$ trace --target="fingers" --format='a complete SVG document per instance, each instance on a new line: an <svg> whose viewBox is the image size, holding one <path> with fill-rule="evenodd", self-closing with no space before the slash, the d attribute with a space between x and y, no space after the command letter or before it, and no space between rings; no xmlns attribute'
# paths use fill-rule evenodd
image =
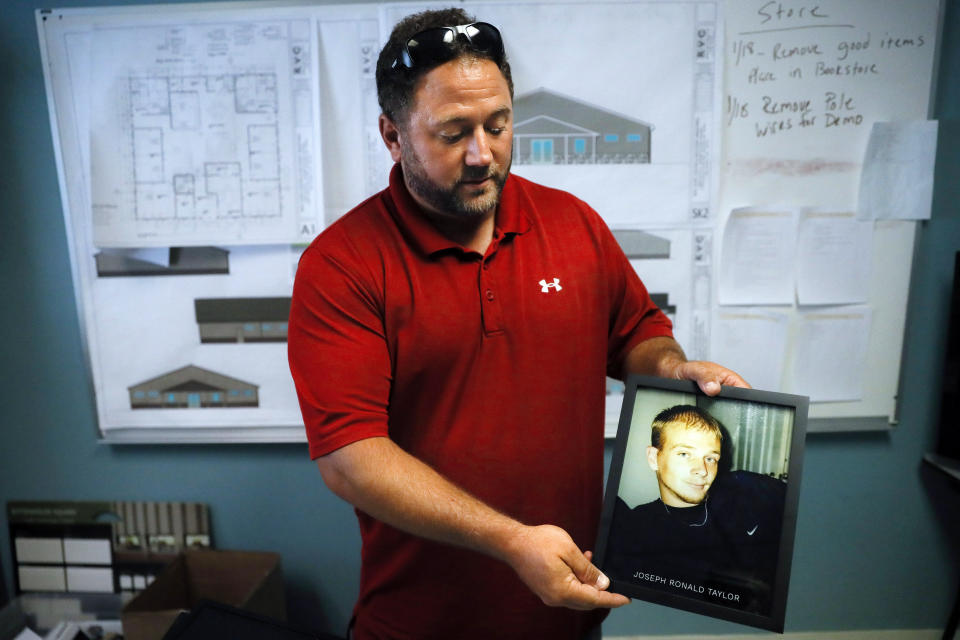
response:
<svg viewBox="0 0 960 640"><path fill-rule="evenodd" d="M630 599L620 594L602 591L584 584L580 583L573 586L564 602L557 603L557 605L576 610L589 610L599 608L617 608L630 603Z"/></svg>
<svg viewBox="0 0 960 640"><path fill-rule="evenodd" d="M628 604L631 600L620 594L606 592L610 585L610 579L598 569L592 562L592 552L588 551L577 558L571 566L577 582L574 586L574 595L577 600L573 605L565 605L574 608L580 608L577 603L586 603L585 609L602 607L609 608L615 608ZM575 569L573 565L578 565Z"/></svg>
<svg viewBox="0 0 960 640"><path fill-rule="evenodd" d="M739 374L716 363L704 361L690 361L681 364L678 371L678 377L695 381L703 392L711 397L720 393L722 385L750 388L750 386Z"/></svg>
<svg viewBox="0 0 960 640"><path fill-rule="evenodd" d="M608 588L610 583L609 579L591 562L592 558L592 552L582 553L578 550L568 562L575 576L582 584L590 586L600 590L604 590Z"/></svg>
<svg viewBox="0 0 960 640"><path fill-rule="evenodd" d="M568 554L563 555L563 559L572 574L568 583L569 593L562 605L574 609L613 608L619 607L629 603L630 599L620 594L606 592L610 585L610 580L597 566L592 563L593 553L589 551L582 553L571 541L571 546Z"/></svg>
<svg viewBox="0 0 960 640"><path fill-rule="evenodd" d="M618 607L628 603L629 599L622 595L606 592L611 582L591 561L592 553L583 554L566 532L559 528L547 525L527 528L523 536L524 543L518 548L522 551L513 558L511 564L528 587L547 605L582 610Z"/></svg>

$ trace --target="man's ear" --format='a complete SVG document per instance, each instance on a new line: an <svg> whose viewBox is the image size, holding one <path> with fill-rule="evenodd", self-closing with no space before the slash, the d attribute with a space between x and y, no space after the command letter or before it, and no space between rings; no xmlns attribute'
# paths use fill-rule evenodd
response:
<svg viewBox="0 0 960 640"><path fill-rule="evenodd" d="M401 157L401 149L400 140L401 132L394 122L384 114L379 115L379 130L382 138L394 162L399 162Z"/></svg>
<svg viewBox="0 0 960 640"><path fill-rule="evenodd" d="M659 453L659 449L653 446L648 446L646 450L647 460L649 467L655 472L659 472L657 458Z"/></svg>

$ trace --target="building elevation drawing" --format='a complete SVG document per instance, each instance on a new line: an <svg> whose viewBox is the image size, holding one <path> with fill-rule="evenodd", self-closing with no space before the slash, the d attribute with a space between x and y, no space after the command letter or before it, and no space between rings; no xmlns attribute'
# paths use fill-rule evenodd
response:
<svg viewBox="0 0 960 640"><path fill-rule="evenodd" d="M168 258L164 265L138 257L136 250L108 250L99 252L95 256L97 275L103 277L174 275L194 275L229 274L229 251L215 247L171 247L168 251Z"/></svg>
<svg viewBox="0 0 960 640"><path fill-rule="evenodd" d="M131 409L226 408L259 407L258 385L253 384L193 365L189 365L128 387Z"/></svg>
<svg viewBox="0 0 960 640"><path fill-rule="evenodd" d="M625 254L630 259L670 259L671 242L667 239L642 230L630 229L612 229L611 232Z"/></svg>
<svg viewBox="0 0 960 640"><path fill-rule="evenodd" d="M290 310L291 297L252 298L214 298L198 299L194 301L196 319L201 343L285 342L287 338L287 322Z"/></svg>
<svg viewBox="0 0 960 640"><path fill-rule="evenodd" d="M514 163L521 164L625 164L649 163L651 156L651 132L653 128L651 124L545 89L541 88L516 98L514 102Z"/></svg>

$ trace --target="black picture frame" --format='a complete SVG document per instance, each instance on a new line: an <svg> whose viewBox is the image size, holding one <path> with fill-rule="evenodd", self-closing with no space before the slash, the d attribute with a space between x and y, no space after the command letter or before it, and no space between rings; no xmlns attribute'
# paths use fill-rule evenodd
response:
<svg viewBox="0 0 960 640"><path fill-rule="evenodd" d="M694 382L635 375L628 377L606 490L595 552L595 562L611 580L610 590L633 598L772 631L783 632L797 515L809 400L804 396L726 386L713 398L702 393ZM678 405L692 405L717 420L723 437L710 436L710 450L722 443L719 458L664 440L659 448L649 449L653 419L662 411ZM675 450L676 460L694 458L706 465L695 472L701 479L688 489L698 494L680 502L671 487L682 465L659 456ZM671 425L663 433L675 433ZM683 474L695 473L684 466Z"/></svg>

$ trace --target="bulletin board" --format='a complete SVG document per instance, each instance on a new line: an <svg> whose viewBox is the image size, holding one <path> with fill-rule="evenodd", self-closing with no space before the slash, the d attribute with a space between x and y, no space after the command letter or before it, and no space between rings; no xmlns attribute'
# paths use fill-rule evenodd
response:
<svg viewBox="0 0 960 640"><path fill-rule="evenodd" d="M378 52L396 19L428 5L396 3L323 5L212 2L189 4L39 10L36 17L79 317L97 408L99 437L106 442L275 442L305 439L286 359L286 312L299 253L323 227L384 186L391 162L379 138L374 70ZM819 207L835 212L856 211L860 173L872 122L927 119L936 59L939 2L819 2L816 9L788 2L724 3L716 0L582 2L468 2L465 10L502 28L516 83L514 173L573 192L598 209L665 313L691 358L710 358L733 342L740 327L728 316L774 314L786 332L781 377L768 390L800 393L789 374L802 322L812 312L836 312L833 306L722 304L718 294L724 228L732 211L741 207ZM868 290L861 305L871 311L860 397L812 404L810 430L887 429L894 418L915 222L884 219L873 223ZM546 120L567 127L550 140L537 132ZM616 386L608 394L608 424L617 424ZM781 108L777 118L762 118L764 100ZM801 126L793 102L818 125ZM597 68L597 55L612 63Z"/></svg>

